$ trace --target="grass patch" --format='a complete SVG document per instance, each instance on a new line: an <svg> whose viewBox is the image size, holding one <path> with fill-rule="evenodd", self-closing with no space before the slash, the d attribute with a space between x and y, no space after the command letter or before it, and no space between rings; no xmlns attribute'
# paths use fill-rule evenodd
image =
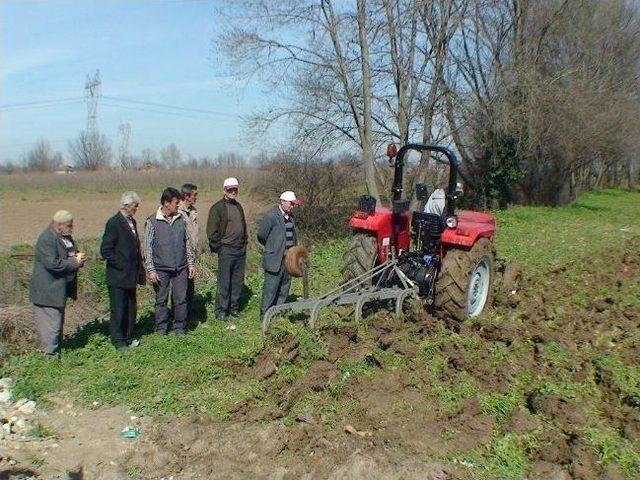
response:
<svg viewBox="0 0 640 480"><path fill-rule="evenodd" d="M594 427L586 430L585 433L588 443L596 449L598 453L600 463L605 468L612 463L617 463L628 478L637 478L640 473L640 452L634 444L628 440L621 437L614 429L606 427Z"/></svg>
<svg viewBox="0 0 640 480"><path fill-rule="evenodd" d="M49 428L37 422L31 429L29 433L31 437L44 439L45 438L51 438L56 437L55 432Z"/></svg>
<svg viewBox="0 0 640 480"><path fill-rule="evenodd" d="M496 238L496 246L499 256L517 261L524 267L526 275L535 275L562 265L570 258L582 258L586 253L606 250L612 244L640 234L640 208L640 191L602 190L582 195L576 204L564 207L529 207L519 206L506 210L497 212L498 232Z"/></svg>
<svg viewBox="0 0 640 480"><path fill-rule="evenodd" d="M511 415L518 405L524 404L524 397L520 389L514 388L505 393L490 393L484 396L481 401L481 405L483 413L490 415L499 420L503 420Z"/></svg>
<svg viewBox="0 0 640 480"><path fill-rule="evenodd" d="M640 367L636 365L626 365L616 356L612 354L608 354L595 360L596 365L600 368L603 374L608 373L607 378L611 382L613 387L619 390L623 400L640 407Z"/></svg>

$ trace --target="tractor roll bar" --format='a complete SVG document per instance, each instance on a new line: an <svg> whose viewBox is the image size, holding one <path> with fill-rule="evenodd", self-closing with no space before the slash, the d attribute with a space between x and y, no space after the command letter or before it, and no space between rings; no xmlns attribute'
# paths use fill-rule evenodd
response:
<svg viewBox="0 0 640 480"><path fill-rule="evenodd" d="M453 215L455 210L455 195L458 173L469 184L474 185L461 173L459 162L454 152L448 148L443 146L418 143L408 143L400 148L395 158L394 171L394 181L392 190L394 201L402 199L403 186L404 157L409 150L415 150L420 152L431 151L442 153L447 157L450 167L447 196L448 200L446 204L446 216L449 217Z"/></svg>

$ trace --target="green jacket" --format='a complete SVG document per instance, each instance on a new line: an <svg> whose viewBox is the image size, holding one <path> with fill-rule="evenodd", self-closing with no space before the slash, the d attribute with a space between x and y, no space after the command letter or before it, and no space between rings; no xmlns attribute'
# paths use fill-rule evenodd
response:
<svg viewBox="0 0 640 480"><path fill-rule="evenodd" d="M228 201L224 197L211 207L208 215L207 228L207 234L210 250L215 253L217 253L222 245L221 241L225 234L228 221L228 217L225 202ZM240 210L242 218L242 222L244 230L244 244L247 245L247 229L244 211L239 202L237 204Z"/></svg>
<svg viewBox="0 0 640 480"><path fill-rule="evenodd" d="M77 299L77 272L80 264L74 258L67 258L67 251L58 234L49 225L40 235L36 243L34 264L30 287L30 300L34 305L59 308L65 308L67 298Z"/></svg>

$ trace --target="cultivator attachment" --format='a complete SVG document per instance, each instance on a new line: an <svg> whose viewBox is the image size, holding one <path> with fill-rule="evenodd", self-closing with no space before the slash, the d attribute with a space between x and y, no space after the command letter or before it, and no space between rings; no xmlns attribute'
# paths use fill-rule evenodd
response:
<svg viewBox="0 0 640 480"><path fill-rule="evenodd" d="M263 336L265 334L273 318L284 315L285 313L306 311L310 311L309 325L313 330L321 309L333 305L355 305L355 321L361 321L363 308L368 302L383 300L395 300L395 315L401 315L403 303L409 296L418 296L418 286L405 275L397 266L397 260L388 260L365 273L339 286L335 289L315 299L306 299L274 306L268 309L263 318L262 327Z"/></svg>

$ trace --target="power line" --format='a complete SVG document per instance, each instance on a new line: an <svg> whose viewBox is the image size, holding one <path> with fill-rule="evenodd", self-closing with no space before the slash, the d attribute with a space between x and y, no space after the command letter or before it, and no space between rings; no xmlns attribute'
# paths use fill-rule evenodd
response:
<svg viewBox="0 0 640 480"><path fill-rule="evenodd" d="M101 95L101 98L121 103L148 106L164 109L166 111L127 107L116 104L109 104L110 106L159 113L167 114L166 110L172 110L178 112L196 113L213 116L242 119L242 115L213 110L193 108L160 103L137 100ZM68 98L45 100L5 105L0 105L0 111L6 112L42 108L54 107L86 101L86 97L72 97ZM197 117L190 117L184 116L188 118L199 118Z"/></svg>
<svg viewBox="0 0 640 480"><path fill-rule="evenodd" d="M104 106L116 108L121 109L137 111L148 113L155 113L163 115L177 116L177 117L194 119L201 120L204 118L211 118L211 116L207 117L207 116L184 113L173 111L162 110L142 107L123 105L106 101L102 101L101 105Z"/></svg>
<svg viewBox="0 0 640 480"><path fill-rule="evenodd" d="M70 98L34 102L30 102L18 104L6 105L0 106L0 111L6 112L28 110L42 108L54 107L73 104L82 102L85 100L81 97L74 97Z"/></svg>
<svg viewBox="0 0 640 480"><path fill-rule="evenodd" d="M237 118L242 118L241 115L218 111L213 110L199 109L165 104L152 102L148 102L128 99L103 95L102 98L120 102L137 104L169 109L189 112L223 116Z"/></svg>

